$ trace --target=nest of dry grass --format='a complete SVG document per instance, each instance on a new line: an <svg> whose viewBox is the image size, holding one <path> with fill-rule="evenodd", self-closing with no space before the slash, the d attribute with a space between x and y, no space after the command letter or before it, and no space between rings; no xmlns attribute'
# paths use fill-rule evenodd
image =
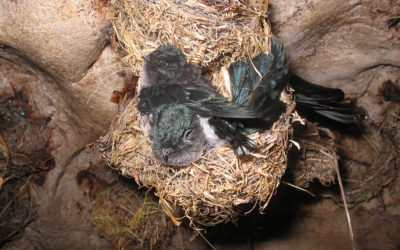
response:
<svg viewBox="0 0 400 250"><path fill-rule="evenodd" d="M113 3L116 13L113 24L117 37L122 47L129 53L125 58L131 65L134 73L139 75L143 62L142 56L148 54L162 44L171 44L181 49L190 62L200 64L204 68L214 69L216 66L227 65L233 61L244 60L264 52L268 52L270 48L269 39L271 35L269 27L266 21L268 1L249 0L245 1L234 0L230 1L166 0L114 0Z"/></svg>
<svg viewBox="0 0 400 250"><path fill-rule="evenodd" d="M258 204L260 211L264 209L278 186L287 165L288 140L291 133L291 123L294 116L293 112L295 104L289 92L285 92L282 96L287 105L287 110L269 131L249 136L258 144L259 151L247 157L238 159L231 148L225 147L206 152L200 160L184 168L176 169L159 164L153 156L149 142L140 129L140 115L136 107L136 99L126 102L111 127L108 135L100 139L96 145L98 150L111 166L119 170L123 175L132 177L141 185L155 188L161 204L174 223L178 225L182 218L188 218L194 228L198 225L210 226L229 221L234 221L241 212L239 208L242 204L254 203L254 209ZM113 5L116 11L116 16L113 23L119 42L128 54L125 58L138 76L143 65L142 56L147 55L162 44L172 44L182 50L190 63L196 63L204 69L211 71L210 77L215 87L222 94L229 97L229 92L224 84L224 71L231 62L248 59L261 53L270 51L270 29L265 20L268 1L197 1L161 0L157 1L131 0L114 0Z"/></svg>
<svg viewBox="0 0 400 250"><path fill-rule="evenodd" d="M293 111L295 104L287 93L283 94L287 102L287 112L281 116L280 120L275 123L271 129L263 133L257 133L250 136L257 144L259 151L244 158L237 158L231 148L227 147L218 148L210 152L206 152L201 159L184 168L176 169L158 163L152 153L148 140L143 134L139 127L140 115L136 107L136 99L131 100L120 114L112 126L109 134L97 141L97 149L111 166L121 171L123 175L132 177L142 185L156 188L156 193L165 211L177 226L184 217L188 218L193 226L199 225L210 226L229 221L234 221L240 213L239 205L251 203L258 204L260 211L264 209L278 186L281 178L287 167L287 151L292 119L295 115Z"/></svg>
<svg viewBox="0 0 400 250"><path fill-rule="evenodd" d="M162 212L161 208L156 199L150 192L146 192L144 195L136 190L132 189L127 183L120 181L96 194L94 201L94 209L92 222L98 233L112 243L114 249L160 249L163 245L167 245L170 240L173 230L173 226L166 215Z"/></svg>
<svg viewBox="0 0 400 250"><path fill-rule="evenodd" d="M304 124L295 124L294 129L293 140L299 143L300 149L291 151L291 163L290 165L295 185L304 188L308 188L310 184L316 179L324 186L329 186L335 182L336 172L336 166L339 160L339 152L338 139L335 133L326 128L318 127L318 125L306 120Z"/></svg>

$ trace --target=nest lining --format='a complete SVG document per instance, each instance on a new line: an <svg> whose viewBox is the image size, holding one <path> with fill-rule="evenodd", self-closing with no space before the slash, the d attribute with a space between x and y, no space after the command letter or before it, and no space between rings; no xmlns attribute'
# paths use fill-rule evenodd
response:
<svg viewBox="0 0 400 250"><path fill-rule="evenodd" d="M114 0L113 5L117 14L112 22L121 45L129 53L124 59L129 62L135 74L139 75L143 64L142 56L146 55L162 44L171 44L181 49L191 63L198 63L204 68L210 69L223 65L229 65L232 61L244 60L270 50L269 39L265 38L271 36L269 27L265 20L267 9L268 1L213 1L219 3L214 5L201 4L202 1L164 0L153 1L137 0Z"/></svg>

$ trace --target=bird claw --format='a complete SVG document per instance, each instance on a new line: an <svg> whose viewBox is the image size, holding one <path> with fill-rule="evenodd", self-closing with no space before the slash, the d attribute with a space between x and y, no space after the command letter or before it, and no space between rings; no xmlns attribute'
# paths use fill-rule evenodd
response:
<svg viewBox="0 0 400 250"><path fill-rule="evenodd" d="M238 157L245 155L249 155L250 153L249 149L250 150L253 150L257 148L257 144L251 140L249 139L248 139L245 144L239 146L234 149L234 151L235 155L240 156Z"/></svg>
<svg viewBox="0 0 400 250"><path fill-rule="evenodd" d="M248 139L247 143L246 143L249 148L252 149L257 149L257 145L253 140L249 139Z"/></svg>
<svg viewBox="0 0 400 250"><path fill-rule="evenodd" d="M244 146L241 146L237 147L234 151L235 154L240 157L240 156L244 155L248 155L249 154L249 150L245 147Z"/></svg>

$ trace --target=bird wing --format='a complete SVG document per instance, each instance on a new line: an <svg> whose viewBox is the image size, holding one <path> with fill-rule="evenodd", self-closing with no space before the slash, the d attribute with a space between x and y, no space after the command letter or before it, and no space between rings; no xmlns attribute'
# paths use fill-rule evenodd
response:
<svg viewBox="0 0 400 250"><path fill-rule="evenodd" d="M230 65L229 70L231 85L231 90L233 98L233 102L243 104L258 113L263 123L263 128L267 129L278 119L285 109L285 104L279 100L280 95L286 84L289 76L289 66L286 61L284 48L273 38L271 40L271 52L267 54L261 54L251 60L244 62L236 62Z"/></svg>
<svg viewBox="0 0 400 250"><path fill-rule="evenodd" d="M245 135L244 126L240 122L232 121L231 122L218 118L214 117L209 119L209 124L214 127L216 135L220 138L230 143L231 147L234 149L234 153L239 156L244 155L248 155L250 150L256 149L257 147L256 143L254 142Z"/></svg>
<svg viewBox="0 0 400 250"><path fill-rule="evenodd" d="M257 112L243 105L229 102L228 99L220 95L207 83L199 82L200 83L195 83L183 85L175 84L163 84L142 89L140 92L138 108L140 112L150 113L152 109L160 105L167 104L183 104L195 111L198 115L206 117L215 117L239 119L247 119L258 118Z"/></svg>
<svg viewBox="0 0 400 250"><path fill-rule="evenodd" d="M246 62L240 61L231 64L229 68L229 72L231 83L232 102L236 103L246 103L249 97L253 90L261 80L261 76L257 73L259 73L264 76L269 69L274 58L273 54L260 54L260 55ZM257 70L256 72L255 67Z"/></svg>

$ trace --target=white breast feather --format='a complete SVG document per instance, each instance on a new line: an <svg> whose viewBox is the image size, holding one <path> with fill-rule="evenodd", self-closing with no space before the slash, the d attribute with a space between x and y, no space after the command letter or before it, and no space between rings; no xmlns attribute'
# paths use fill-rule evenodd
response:
<svg viewBox="0 0 400 250"><path fill-rule="evenodd" d="M206 139L210 148L214 148L223 146L225 143L225 141L219 138L215 133L213 127L212 128L208 121L209 119L210 118L205 118L198 116L200 121L200 124L203 130L203 132L206 137Z"/></svg>

